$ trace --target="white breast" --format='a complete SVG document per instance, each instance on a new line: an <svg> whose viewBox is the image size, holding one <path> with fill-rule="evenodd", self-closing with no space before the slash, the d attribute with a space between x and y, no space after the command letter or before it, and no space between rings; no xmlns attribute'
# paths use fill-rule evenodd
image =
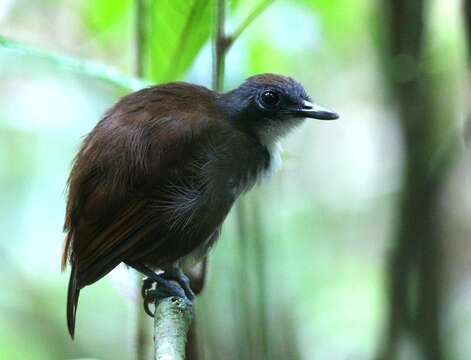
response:
<svg viewBox="0 0 471 360"><path fill-rule="evenodd" d="M282 160L281 156L282 152L282 148L279 140L293 129L301 124L305 120L302 118L289 118L282 120L282 123L276 122L270 124L261 129L258 134L261 142L266 148L270 155L270 165L263 175L270 176L282 168Z"/></svg>

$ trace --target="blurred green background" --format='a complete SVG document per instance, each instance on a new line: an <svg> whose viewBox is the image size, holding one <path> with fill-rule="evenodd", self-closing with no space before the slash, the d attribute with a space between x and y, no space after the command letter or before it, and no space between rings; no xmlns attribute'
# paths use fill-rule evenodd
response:
<svg viewBox="0 0 471 360"><path fill-rule="evenodd" d="M419 252L401 252L399 257L411 259L411 281L407 295L412 314L420 306L420 290L422 265L414 257L422 250L426 259L439 259L430 266L440 271L432 298L440 301L434 309L438 319L426 315L425 327L438 328L440 345L436 359L468 359L471 352L471 223L471 198L469 156L462 134L468 109L469 95L466 36L462 4L456 0L435 0L424 3L422 52L417 66L409 66L414 57L391 58L397 72L389 74L391 28L385 18L387 1L359 0L276 0L246 29L226 55L225 88L230 90L251 75L263 72L281 73L300 80L316 102L339 111L341 119L334 122L308 122L284 142L284 168L269 181L247 195L226 222L221 240L211 253L207 286L197 302L196 328L201 359L375 359L388 345L388 330L397 319L391 310L392 296L389 280L405 219L420 227L422 211L406 212L402 206L423 188L406 189L410 173L426 160L424 180L445 172L434 194L434 217L432 233L441 235L429 250L426 238ZM60 273L66 178L82 137L91 130L105 110L121 96L144 85L129 78L136 72L135 5L131 0L4 0L0 1L0 274L0 359L119 359L150 358L152 320L139 321L136 275L122 266L81 293L75 342L70 340L66 331L65 308L68 275ZM178 1L148 0L139 18L146 37L140 49L145 80L156 83L180 79L211 87L212 61L213 1L198 0ZM410 84L410 70L420 73L434 102L418 111L429 111L435 120L424 118L423 136L434 141L408 171L411 147L415 142L404 124L404 99L391 83ZM405 326L396 347L398 359L429 359L419 327ZM227 3L227 31L231 34L257 5L257 1L235 0ZM445 167L439 166L451 142L457 149ZM146 343L136 344L137 326L147 328ZM93 60L84 65L75 58ZM96 64L107 64L116 71Z"/></svg>

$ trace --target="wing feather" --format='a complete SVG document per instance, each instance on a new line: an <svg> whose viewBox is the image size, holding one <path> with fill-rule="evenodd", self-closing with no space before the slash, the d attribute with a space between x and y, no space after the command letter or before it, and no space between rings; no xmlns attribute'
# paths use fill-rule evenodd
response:
<svg viewBox="0 0 471 360"><path fill-rule="evenodd" d="M179 86L171 84L146 89L125 97L114 106L87 137L75 160L69 180L69 190L66 219L64 228L67 233L63 260L69 257L77 268L77 286L81 288L99 279L138 249L142 253L145 248L154 249L166 238L155 238L162 226L162 211L153 205L160 194L154 189L165 187L166 179L182 176L179 172L187 164L192 164L196 155L205 144L213 141L214 128L223 126L218 120L221 116L215 106L205 109L206 117L195 117L196 107L201 107L201 103L212 104L214 95L207 89L193 86L191 100L187 95L188 89L182 94Z"/></svg>

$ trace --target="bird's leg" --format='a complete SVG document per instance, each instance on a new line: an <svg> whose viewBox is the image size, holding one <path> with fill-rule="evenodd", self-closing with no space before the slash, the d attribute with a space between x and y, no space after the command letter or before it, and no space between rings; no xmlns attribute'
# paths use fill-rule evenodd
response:
<svg viewBox="0 0 471 360"><path fill-rule="evenodd" d="M193 300L195 296L195 295L192 289L191 290L190 282L189 278L185 275L181 269L176 267L171 267L167 268L163 268L164 272L162 275L164 278L170 281L176 281L181 287L184 291L188 299Z"/></svg>
<svg viewBox="0 0 471 360"><path fill-rule="evenodd" d="M142 292L144 304L144 309L147 314L153 317L153 313L149 310L149 303L155 303L156 299L160 299L174 296L182 298L185 302L191 306L193 297L191 296L187 296L187 292L183 289L190 285L181 285L181 282L177 279L164 276L164 274L157 274L146 266L132 262L126 262L127 265L138 271L148 277L143 280ZM154 289L154 283L158 285Z"/></svg>

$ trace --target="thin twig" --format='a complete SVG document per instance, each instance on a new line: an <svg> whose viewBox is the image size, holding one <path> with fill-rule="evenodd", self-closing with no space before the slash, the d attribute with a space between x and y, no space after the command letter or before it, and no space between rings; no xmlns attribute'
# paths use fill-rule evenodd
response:
<svg viewBox="0 0 471 360"><path fill-rule="evenodd" d="M228 47L230 47L240 36L270 5L276 1L274 0L264 0L256 5L256 6L248 16L244 20L234 32L228 38Z"/></svg>
<svg viewBox="0 0 471 360"><path fill-rule="evenodd" d="M135 75L140 78L144 77L145 68L147 53L148 22L147 11L147 0L135 0L135 45Z"/></svg>
<svg viewBox="0 0 471 360"><path fill-rule="evenodd" d="M213 53L213 79L212 84L213 90L219 92L223 90L224 84L225 58L228 49L227 44L227 38L225 34L225 0L217 0L215 4L216 4L216 12L215 33Z"/></svg>
<svg viewBox="0 0 471 360"><path fill-rule="evenodd" d="M216 15L214 41L213 52L213 79L212 84L213 90L218 92L222 91L224 84L225 59L228 50L246 29L252 24L254 20L264 12L275 0L265 0L259 3L234 32L230 35L226 35L225 30L225 16L226 4L225 0L217 0L215 4L215 11Z"/></svg>
<svg viewBox="0 0 471 360"><path fill-rule="evenodd" d="M140 79L125 75L114 68L95 62L87 60L80 60L73 57L39 49L10 39L0 35L0 51L6 51L16 55L29 56L45 60L54 64L61 68L111 83L117 86L132 90L137 90L152 84Z"/></svg>

